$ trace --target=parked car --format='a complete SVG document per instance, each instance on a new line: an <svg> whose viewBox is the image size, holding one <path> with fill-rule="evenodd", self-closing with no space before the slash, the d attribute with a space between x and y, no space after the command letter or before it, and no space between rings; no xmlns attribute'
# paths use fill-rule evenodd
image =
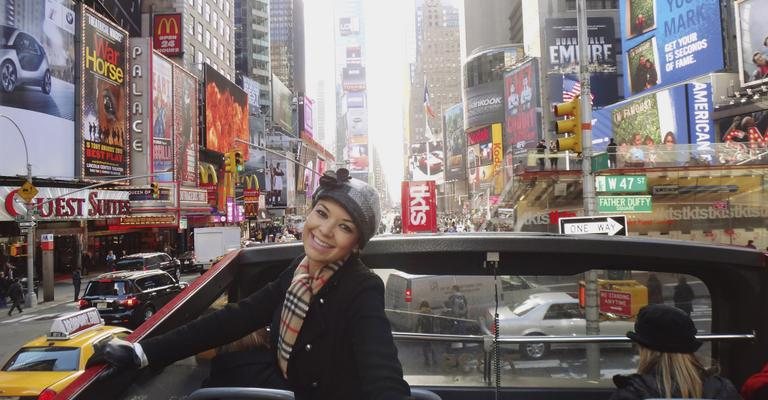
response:
<svg viewBox="0 0 768 400"><path fill-rule="evenodd" d="M4 25L0 25L0 90L6 93L12 93L18 85L38 85L43 93L50 94L52 85L48 59L43 46L31 35L14 27Z"/></svg>
<svg viewBox="0 0 768 400"><path fill-rule="evenodd" d="M158 270L149 270L147 271L119 271L103 274L88 283L79 304L80 309L95 307L101 316L107 324L137 326L147 320L157 311L186 287L188 283L175 281L168 273Z"/></svg>
<svg viewBox="0 0 768 400"><path fill-rule="evenodd" d="M571 336L586 335L586 321L584 313L576 298L564 292L547 292L533 294L526 300L515 307L499 307L499 336ZM612 335L623 336L629 331L634 330L634 321L615 317L604 316L599 323L600 335ZM546 356L551 350L550 345L545 343L526 343L519 345L519 350L523 357L530 359L540 359ZM481 328L488 334L492 334L494 308L489 308L487 314L482 319ZM628 347L627 343L619 343L624 347ZM567 347L567 343L560 346Z"/></svg>
<svg viewBox="0 0 768 400"><path fill-rule="evenodd" d="M172 257L165 253L159 252L153 252L149 253L138 253L125 256L117 261L115 267L116 270L143 270L160 269L170 274L178 281L180 280L181 268L179 260Z"/></svg>
<svg viewBox="0 0 768 400"><path fill-rule="evenodd" d="M202 264L198 263L195 257L194 251L186 251L177 257L182 272L186 272L191 271L196 272L202 270Z"/></svg>

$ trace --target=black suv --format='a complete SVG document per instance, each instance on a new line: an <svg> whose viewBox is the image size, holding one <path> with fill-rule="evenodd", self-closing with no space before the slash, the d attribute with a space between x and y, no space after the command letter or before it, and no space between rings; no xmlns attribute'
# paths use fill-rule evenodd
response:
<svg viewBox="0 0 768 400"><path fill-rule="evenodd" d="M115 270L145 270L160 269L170 274L175 278L177 282L180 281L181 270L179 261L165 253L159 252L153 252L149 253L139 253L127 255L118 260L115 265Z"/></svg>
<svg viewBox="0 0 768 400"><path fill-rule="evenodd" d="M103 274L88 282L83 296L79 302L80 309L96 307L106 324L121 325L127 325L133 327L140 325L180 292L188 285L184 282L180 283L172 278L168 273L158 270L150 270L146 271L119 271Z"/></svg>

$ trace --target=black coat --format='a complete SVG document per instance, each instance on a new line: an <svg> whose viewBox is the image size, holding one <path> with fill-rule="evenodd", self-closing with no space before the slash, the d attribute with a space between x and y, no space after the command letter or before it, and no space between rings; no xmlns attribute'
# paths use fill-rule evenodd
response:
<svg viewBox="0 0 768 400"><path fill-rule="evenodd" d="M402 379L402 370L391 333L391 328L384 311L384 286L382 280L368 269L358 258L353 256L339 269L313 299L288 363L288 382L298 399L347 399L351 400L372 399L406 399L410 394L409 385ZM151 366L162 366L211 348L226 344L271 323L272 349L276 348L282 304L296 268L301 258L297 258L278 278L250 296L162 335L144 340L141 344Z"/></svg>
<svg viewBox="0 0 768 400"><path fill-rule="evenodd" d="M656 382L656 376L651 374L634 374L630 375L617 375L612 378L617 389L610 398L610 400L633 400L662 398L666 397L659 389ZM703 389L702 398L717 400L741 400L741 397L733 385L728 379L715 375L709 375L703 379ZM680 397L680 393L673 393L673 397Z"/></svg>

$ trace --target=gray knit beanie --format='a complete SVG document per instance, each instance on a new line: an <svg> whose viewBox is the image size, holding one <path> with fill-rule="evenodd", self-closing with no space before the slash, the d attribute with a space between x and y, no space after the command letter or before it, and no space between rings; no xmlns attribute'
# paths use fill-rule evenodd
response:
<svg viewBox="0 0 768 400"><path fill-rule="evenodd" d="M312 206L313 208L320 199L332 199L341 205L349 214L360 232L359 246L362 250L365 245L377 232L381 218L379 195L375 188L360 180L351 178L347 169L341 168L336 171L326 171L319 181L319 186L313 195Z"/></svg>

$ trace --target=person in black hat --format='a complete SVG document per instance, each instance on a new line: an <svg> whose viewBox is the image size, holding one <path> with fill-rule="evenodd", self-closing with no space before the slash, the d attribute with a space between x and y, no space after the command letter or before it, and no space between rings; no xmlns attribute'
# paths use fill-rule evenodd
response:
<svg viewBox="0 0 768 400"><path fill-rule="evenodd" d="M272 327L270 342L271 355L258 376L271 376L270 383L258 382L255 373L252 386L293 390L296 399L410 399L410 388L403 378L403 373L384 308L384 283L360 261L359 252L377 231L381 217L378 192L363 181L351 179L346 168L324 173L312 200L312 208L305 221L302 236L304 251L276 280L243 299L168 332L135 343L114 339L97 349L87 365L107 362L117 369L136 369L148 366L161 367L211 348L234 341L268 325Z"/></svg>
<svg viewBox="0 0 768 400"><path fill-rule="evenodd" d="M692 320L684 311L672 306L660 304L653 304L642 308L638 314L633 331L628 332L627 336L638 345L639 359L637 373L630 375L617 375L612 378L617 388L610 400L627 400L659 398L741 399L733 384L726 378L718 376L712 370L705 368L694 354L703 343L695 337L697 330Z"/></svg>

